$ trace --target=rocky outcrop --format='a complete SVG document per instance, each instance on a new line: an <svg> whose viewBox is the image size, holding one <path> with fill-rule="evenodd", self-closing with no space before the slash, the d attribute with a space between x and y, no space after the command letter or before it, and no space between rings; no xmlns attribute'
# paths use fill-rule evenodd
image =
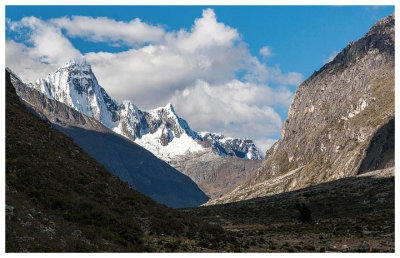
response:
<svg viewBox="0 0 400 258"><path fill-rule="evenodd" d="M293 190L324 182L355 175L363 168L364 160L377 160L369 153L383 153L374 151L368 149L379 130L394 119L394 23L395 19L394 14L380 20L362 39L351 43L329 63L316 72L298 87L289 110L287 118L283 126L281 139L277 142L267 151L262 167L253 178L213 203L221 203L241 200ZM385 145L394 139L387 135L383 138L390 140L377 140L378 143ZM385 160L393 160L393 152L388 151L385 155ZM381 129L393 135L394 131Z"/></svg>

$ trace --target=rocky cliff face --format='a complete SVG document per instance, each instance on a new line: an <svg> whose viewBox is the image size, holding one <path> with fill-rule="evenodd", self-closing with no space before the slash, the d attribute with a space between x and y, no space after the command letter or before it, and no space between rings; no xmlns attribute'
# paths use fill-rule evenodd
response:
<svg viewBox="0 0 400 258"><path fill-rule="evenodd" d="M386 144L392 140L391 136L386 133L385 140L375 140L380 131L390 132L394 135L394 130L380 130L382 128L394 123L394 31L395 16L391 15L381 20L375 25L358 41L351 43L329 63L325 65L300 85L297 89L282 130L281 139L273 145L266 154L262 167L254 177L228 194L212 203L219 203L235 201L273 194L301 188L311 185L344 177L353 176L362 171L369 171L368 166L383 168L394 165L394 153L386 150L394 147L383 148L370 146L374 144ZM379 166L374 162L365 162L366 159L371 160L379 160Z"/></svg>

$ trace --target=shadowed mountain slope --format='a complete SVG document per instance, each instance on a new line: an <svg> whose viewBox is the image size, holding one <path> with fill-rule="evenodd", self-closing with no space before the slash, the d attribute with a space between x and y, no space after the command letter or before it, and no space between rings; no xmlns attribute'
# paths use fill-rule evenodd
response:
<svg viewBox="0 0 400 258"><path fill-rule="evenodd" d="M133 147L134 144L121 136L111 133L98 132L77 127L62 127L54 124L54 127L72 138L90 155L94 158L106 168L111 171L123 181L128 182L133 188L159 202L173 208L198 206L204 203L209 199L198 187L192 180L153 155L148 151L137 145Z"/></svg>

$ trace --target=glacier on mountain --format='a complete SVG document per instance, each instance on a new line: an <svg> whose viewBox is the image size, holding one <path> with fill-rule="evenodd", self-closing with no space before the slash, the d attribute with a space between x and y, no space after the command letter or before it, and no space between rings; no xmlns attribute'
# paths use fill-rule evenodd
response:
<svg viewBox="0 0 400 258"><path fill-rule="evenodd" d="M105 90L99 85L90 65L84 59L70 61L45 78L37 80L35 84L28 84L32 87L46 95L50 99L54 99L67 105L81 113L94 118L115 132L126 137L145 148L161 159L169 161L176 156L210 150L214 153L221 156L235 156L248 159L261 159L262 157L251 140L247 139L227 138L220 134L215 134L207 132L197 133L190 128L186 121L178 116L170 102L166 106L150 110L141 110L130 101L126 100L119 104L109 96Z"/></svg>

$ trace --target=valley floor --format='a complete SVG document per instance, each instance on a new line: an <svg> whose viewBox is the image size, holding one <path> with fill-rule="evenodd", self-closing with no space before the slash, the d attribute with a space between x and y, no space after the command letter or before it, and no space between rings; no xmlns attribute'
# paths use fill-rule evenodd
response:
<svg viewBox="0 0 400 258"><path fill-rule="evenodd" d="M354 177L345 178L291 192L234 203L230 203L222 205L206 206L181 210L191 215L198 217L210 223L220 225L227 230L236 232L241 251L246 252L395 252L394 237L394 168L374 171ZM303 206L303 214L309 212L303 220L308 222L300 222L299 217Z"/></svg>

